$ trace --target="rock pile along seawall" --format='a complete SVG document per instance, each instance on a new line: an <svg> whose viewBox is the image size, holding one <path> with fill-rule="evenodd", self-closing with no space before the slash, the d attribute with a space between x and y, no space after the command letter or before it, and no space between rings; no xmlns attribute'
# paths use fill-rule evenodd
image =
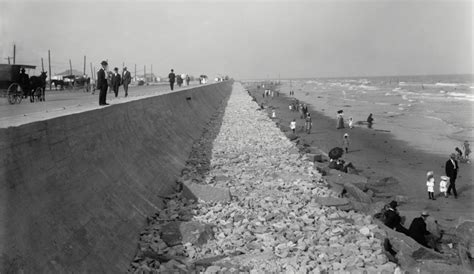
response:
<svg viewBox="0 0 474 274"><path fill-rule="evenodd" d="M18 272L22 270L26 273L66 272L113 273L125 272L136 250L137 235L143 227L147 216L162 208L162 201L159 196L175 192L175 181L185 164L194 141L199 138L206 124L219 107L227 102L232 88L232 82L223 82L168 94L115 105L95 110L0 130L0 181L0 273Z"/></svg>

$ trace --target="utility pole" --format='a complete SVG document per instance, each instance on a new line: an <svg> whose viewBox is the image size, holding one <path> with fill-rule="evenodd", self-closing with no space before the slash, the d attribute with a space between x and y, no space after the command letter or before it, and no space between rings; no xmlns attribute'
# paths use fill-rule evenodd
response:
<svg viewBox="0 0 474 274"><path fill-rule="evenodd" d="M147 82L146 79L147 81L146 76L146 65L144 65L144 80L145 84Z"/></svg>
<svg viewBox="0 0 474 274"><path fill-rule="evenodd" d="M16 46L14 43L13 48L13 64L16 64Z"/></svg>
<svg viewBox="0 0 474 274"><path fill-rule="evenodd" d="M83 75L86 75L86 56L84 56L84 64L83 71Z"/></svg>
<svg viewBox="0 0 474 274"><path fill-rule="evenodd" d="M74 74L72 72L72 66L71 59L69 59L70 69L70 75Z"/></svg>
<svg viewBox="0 0 474 274"><path fill-rule="evenodd" d="M51 78L51 61L50 54L50 50L48 50L48 57L49 73L49 87L51 91L51 83L52 85Z"/></svg>
<svg viewBox="0 0 474 274"><path fill-rule="evenodd" d="M134 81L138 80L137 79L136 77L137 77L136 73L137 69L136 63L134 66Z"/></svg>
<svg viewBox="0 0 474 274"><path fill-rule="evenodd" d="M43 58L41 58L41 60L42 72L44 72L44 67Z"/></svg>
<svg viewBox="0 0 474 274"><path fill-rule="evenodd" d="M91 79L94 80L94 72L92 64L92 62L90 63L91 75Z"/></svg>
<svg viewBox="0 0 474 274"><path fill-rule="evenodd" d="M5 58L5 60L8 60L8 64L12 64L10 62L10 58L12 57L7 56L9 57Z"/></svg>
<svg viewBox="0 0 474 274"><path fill-rule="evenodd" d="M153 66L151 63L151 73L150 71L152 82L154 82L153 71Z"/></svg>

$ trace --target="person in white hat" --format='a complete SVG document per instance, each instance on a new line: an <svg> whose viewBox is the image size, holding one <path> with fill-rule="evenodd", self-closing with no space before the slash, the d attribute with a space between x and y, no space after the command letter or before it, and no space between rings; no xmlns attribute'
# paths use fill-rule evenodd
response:
<svg viewBox="0 0 474 274"><path fill-rule="evenodd" d="M435 186L434 172L432 171L428 171L427 174L427 182L426 182L428 193L429 199L434 200L435 200L434 195L434 184Z"/></svg>
<svg viewBox="0 0 474 274"><path fill-rule="evenodd" d="M440 179L441 179L440 184L440 192L444 194L445 198L447 198L448 197L447 190L449 179L449 177L445 176L441 176Z"/></svg>
<svg viewBox="0 0 474 274"><path fill-rule="evenodd" d="M346 155L348 152L348 151L350 143L349 134L347 133L345 133L343 139L343 147L345 151Z"/></svg>

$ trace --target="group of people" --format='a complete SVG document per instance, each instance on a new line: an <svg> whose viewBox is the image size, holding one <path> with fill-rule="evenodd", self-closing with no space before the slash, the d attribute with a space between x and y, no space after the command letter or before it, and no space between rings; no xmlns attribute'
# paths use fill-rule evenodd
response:
<svg viewBox="0 0 474 274"><path fill-rule="evenodd" d="M456 154L452 153L449 160L445 164L445 176L441 176L439 185L440 193L446 198L453 193L456 200L458 196L456 188L456 180L459 168L458 162L456 159ZM435 179L433 171L428 171L427 174L427 182L426 182L428 194L428 199L435 200L434 190L435 188Z"/></svg>
<svg viewBox="0 0 474 274"><path fill-rule="evenodd" d="M104 105L109 105L106 101L107 91L110 88L114 93L116 98L118 97L119 87L123 85L126 98L128 95L128 88L131 81L131 75L127 68L128 67L124 67L120 75L119 70L116 66L112 72L108 72L108 61L101 61L101 67L97 73L97 88L100 91L99 96L99 105L103 106Z"/></svg>
<svg viewBox="0 0 474 274"><path fill-rule="evenodd" d="M274 91L269 89L268 89L264 90L264 91L262 95L263 98L268 97L274 97L276 93L277 98L279 96L279 92L278 91Z"/></svg>
<svg viewBox="0 0 474 274"><path fill-rule="evenodd" d="M345 128L344 115L343 111L341 110L340 109L337 113L337 123L336 127L337 129L341 129ZM366 120L368 128L372 128L372 127L374 120L373 115L371 112ZM348 125L351 130L354 126L354 121L352 117L349 117L348 121Z"/></svg>
<svg viewBox="0 0 474 274"><path fill-rule="evenodd" d="M396 231L404 234L412 238L420 244L428 248L432 248L438 251L437 244L441 239L443 235L443 231L438 231L440 236L436 236L428 231L426 221L430 214L426 211L423 211L420 216L413 219L408 229L404 227L405 218L400 215L397 209L398 203L395 201L391 201L383 210L380 214L380 216L375 216L381 218L386 226ZM438 223L435 221L436 225Z"/></svg>
<svg viewBox="0 0 474 274"><path fill-rule="evenodd" d="M174 86L175 82L180 88L182 86L185 81L188 87L191 80L191 78L190 76L186 74L186 75L175 74L174 71L174 69L171 69L170 74L169 72L168 77L171 91L172 90L174 90Z"/></svg>

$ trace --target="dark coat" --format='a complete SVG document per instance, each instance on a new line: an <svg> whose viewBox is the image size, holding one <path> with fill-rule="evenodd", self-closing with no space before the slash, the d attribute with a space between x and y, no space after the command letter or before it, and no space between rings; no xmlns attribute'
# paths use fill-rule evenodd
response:
<svg viewBox="0 0 474 274"><path fill-rule="evenodd" d="M385 213L385 220L384 224L390 228L394 229L401 221L401 218L397 211L388 209Z"/></svg>
<svg viewBox="0 0 474 274"><path fill-rule="evenodd" d="M125 71L122 76L122 81L123 85L127 85L130 84L131 80L131 75L129 71Z"/></svg>
<svg viewBox="0 0 474 274"><path fill-rule="evenodd" d="M169 77L169 82L170 82L174 83L175 81L176 75L175 74L171 72L170 74L169 72L168 79Z"/></svg>
<svg viewBox="0 0 474 274"><path fill-rule="evenodd" d="M426 228L426 224L423 218L422 217L418 217L414 219L413 220L409 228L409 236L419 243L424 246L427 246L427 241L425 237L425 236L430 234L430 233Z"/></svg>
<svg viewBox="0 0 474 274"><path fill-rule="evenodd" d="M101 89L109 87L108 86L105 70L101 68L97 73L97 89Z"/></svg>
<svg viewBox="0 0 474 274"><path fill-rule="evenodd" d="M453 166L452 160L450 159L446 162L445 167L446 176L448 176L451 180L455 180L457 176L458 168L458 162L455 160L453 160L455 164Z"/></svg>
<svg viewBox="0 0 474 274"><path fill-rule="evenodd" d="M120 74L117 73L115 76L115 72L112 76L111 84L113 88L118 88L121 84L121 78Z"/></svg>

